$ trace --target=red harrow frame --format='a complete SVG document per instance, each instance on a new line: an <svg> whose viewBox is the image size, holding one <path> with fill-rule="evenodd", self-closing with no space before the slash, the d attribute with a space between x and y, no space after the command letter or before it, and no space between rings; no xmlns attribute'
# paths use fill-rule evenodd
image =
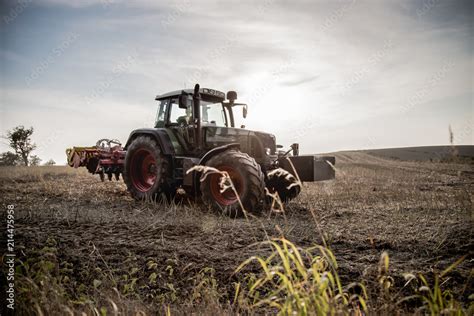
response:
<svg viewBox="0 0 474 316"><path fill-rule="evenodd" d="M120 174L123 174L123 170L126 150L125 152L119 140L100 139L95 146L87 147L78 147L68 148L66 152L68 160L68 165L75 168L82 167L86 167L91 174L99 174L101 180L104 181L106 173L110 182L114 175L117 182L120 178Z"/></svg>

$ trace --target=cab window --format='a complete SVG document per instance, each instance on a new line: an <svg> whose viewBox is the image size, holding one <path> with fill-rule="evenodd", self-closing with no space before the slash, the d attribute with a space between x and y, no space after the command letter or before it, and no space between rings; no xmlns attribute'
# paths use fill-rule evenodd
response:
<svg viewBox="0 0 474 316"><path fill-rule="evenodd" d="M191 122L192 115L192 111L191 107L184 108L180 108L178 102L179 102L177 98L173 98L170 102L170 106L169 123L172 124L185 125L189 125Z"/></svg>
<svg viewBox="0 0 474 316"><path fill-rule="evenodd" d="M162 100L157 102L159 102L156 118L155 121L155 128L161 128L165 127L166 113L167 106L169 102L169 100Z"/></svg>
<svg viewBox="0 0 474 316"><path fill-rule="evenodd" d="M213 126L226 127L227 125L227 121L226 114L223 107L222 103L214 103L202 100L201 103L201 117L203 125Z"/></svg>

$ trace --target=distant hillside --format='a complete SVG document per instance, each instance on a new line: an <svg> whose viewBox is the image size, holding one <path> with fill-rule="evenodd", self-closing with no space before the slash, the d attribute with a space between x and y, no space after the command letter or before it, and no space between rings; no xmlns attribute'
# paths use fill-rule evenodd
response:
<svg viewBox="0 0 474 316"><path fill-rule="evenodd" d="M450 146L424 146L420 147L390 148L383 149L363 150L357 151L384 158L411 161L424 161L431 160L435 161L450 160L453 156L453 148ZM469 160L474 160L474 145L464 145L462 146L455 146L458 157Z"/></svg>

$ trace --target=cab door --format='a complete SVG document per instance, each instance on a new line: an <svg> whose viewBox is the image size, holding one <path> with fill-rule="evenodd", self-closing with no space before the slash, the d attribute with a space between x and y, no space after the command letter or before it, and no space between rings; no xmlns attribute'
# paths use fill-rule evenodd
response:
<svg viewBox="0 0 474 316"><path fill-rule="evenodd" d="M173 135L174 141L178 143L182 148L179 152L181 154L185 154L191 151L194 146L195 142L194 137L194 131L192 109L192 105L185 108L180 108L178 97L175 98L170 98L169 101L166 120L167 121L166 126L170 131Z"/></svg>

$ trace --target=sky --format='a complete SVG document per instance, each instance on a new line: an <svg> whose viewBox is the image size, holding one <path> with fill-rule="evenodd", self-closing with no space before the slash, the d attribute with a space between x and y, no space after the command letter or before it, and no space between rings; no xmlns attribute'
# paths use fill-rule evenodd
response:
<svg viewBox="0 0 474 316"><path fill-rule="evenodd" d="M473 66L474 60L473 1L440 0L394 1L283 1L279 0L245 1L203 1L179 0L174 1L70 0L2 1L0 8L0 135L17 125L34 126L33 140L39 145L35 153L44 161L51 159L64 164L66 147L94 145L99 138L116 138L125 143L132 129L153 126L157 108L156 95L183 88L193 88L194 84L223 91L237 90L239 101L249 104L248 118L240 122L250 129L275 133L278 143L286 146L299 141L301 153L319 153L343 150L449 144L449 126L453 130L455 144L474 144ZM0 145L0 153L9 149L4 139Z"/></svg>

